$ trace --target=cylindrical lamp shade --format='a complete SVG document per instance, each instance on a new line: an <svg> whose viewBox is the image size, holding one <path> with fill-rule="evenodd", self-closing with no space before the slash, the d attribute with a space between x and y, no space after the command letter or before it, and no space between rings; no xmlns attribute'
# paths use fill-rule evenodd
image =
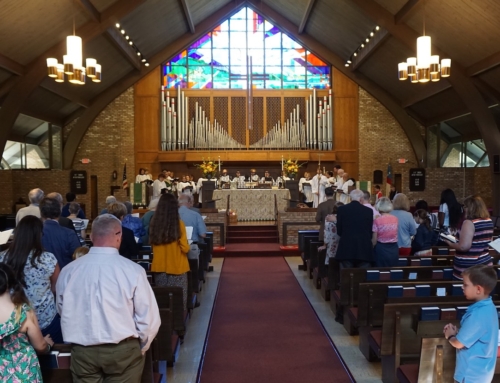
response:
<svg viewBox="0 0 500 383"><path fill-rule="evenodd" d="M57 67L57 76L55 80L56 82L60 82L60 83L64 82L64 65L62 64L58 64Z"/></svg>
<svg viewBox="0 0 500 383"><path fill-rule="evenodd" d="M91 78L95 77L96 70L95 67L97 64L96 60L91 58L87 58L89 59L86 59L86 63L87 69L86 68L87 77Z"/></svg>
<svg viewBox="0 0 500 383"><path fill-rule="evenodd" d="M409 77L413 77L416 76L416 59L415 57L411 57L407 59L407 73Z"/></svg>
<svg viewBox="0 0 500 383"><path fill-rule="evenodd" d="M407 67L408 67L406 62L403 62L398 64L398 76L401 81L407 80L408 76Z"/></svg>
<svg viewBox="0 0 500 383"><path fill-rule="evenodd" d="M70 56L66 55L63 56L64 70L65 74L69 75L73 75L74 73L74 68L72 60Z"/></svg>
<svg viewBox="0 0 500 383"><path fill-rule="evenodd" d="M449 77L450 75L451 69L450 71L451 63L451 59L442 59L441 62L441 77Z"/></svg>
<svg viewBox="0 0 500 383"><path fill-rule="evenodd" d="M80 85L84 85L86 80L86 72L85 68L81 68L81 70L78 84Z"/></svg>
<svg viewBox="0 0 500 383"><path fill-rule="evenodd" d="M72 78L68 81L74 84L80 84L80 80L82 69L80 68L74 68L74 72Z"/></svg>
<svg viewBox="0 0 500 383"><path fill-rule="evenodd" d="M439 56L437 55L432 55L430 59L430 71L431 75L434 74L438 73L440 69L439 66Z"/></svg>
<svg viewBox="0 0 500 383"><path fill-rule="evenodd" d="M430 36L422 36L417 39L417 63L420 68L429 68L430 64L431 50L431 40Z"/></svg>
<svg viewBox="0 0 500 383"><path fill-rule="evenodd" d="M57 78L57 67L58 63L57 59L53 58L47 58L47 64L48 72L48 76L52 78Z"/></svg>
<svg viewBox="0 0 500 383"><path fill-rule="evenodd" d="M430 72L429 68L424 68L418 67L417 70L417 74L418 82L423 83L429 82L430 80Z"/></svg>
<svg viewBox="0 0 500 383"><path fill-rule="evenodd" d="M81 68L82 66L82 39L78 36L67 36L67 55L70 57L74 67Z"/></svg>
<svg viewBox="0 0 500 383"><path fill-rule="evenodd" d="M96 70L95 77L92 78L92 81L98 83L102 82L101 81L101 66L100 64L96 64Z"/></svg>
<svg viewBox="0 0 500 383"><path fill-rule="evenodd" d="M440 73L438 72L436 73L431 73L430 78L431 78L431 82L436 82L440 80Z"/></svg>

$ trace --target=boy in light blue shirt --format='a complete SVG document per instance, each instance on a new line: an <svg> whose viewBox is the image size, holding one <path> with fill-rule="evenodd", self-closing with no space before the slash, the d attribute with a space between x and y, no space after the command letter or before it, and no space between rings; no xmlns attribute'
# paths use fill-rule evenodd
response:
<svg viewBox="0 0 500 383"><path fill-rule="evenodd" d="M463 289L466 299L475 301L468 309L461 320L460 329L450 323L444 327L444 336L457 351L457 356L454 380L461 383L484 383L491 382L493 378L497 356L499 324L497 311L489 294L497 287L497 273L492 267L484 265L477 265L463 271Z"/></svg>

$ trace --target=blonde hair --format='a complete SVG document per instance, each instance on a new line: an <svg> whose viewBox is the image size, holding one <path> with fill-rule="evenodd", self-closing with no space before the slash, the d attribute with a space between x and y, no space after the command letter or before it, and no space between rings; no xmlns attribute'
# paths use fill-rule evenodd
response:
<svg viewBox="0 0 500 383"><path fill-rule="evenodd" d="M89 248L87 247L79 247L77 248L76 248L73 254L72 259L75 260L85 255L89 252Z"/></svg>
<svg viewBox="0 0 500 383"><path fill-rule="evenodd" d="M381 197L377 202L375 206L376 209L381 213L390 213L393 209L393 205L388 197Z"/></svg>
<svg viewBox="0 0 500 383"><path fill-rule="evenodd" d="M405 194L401 193L398 194L397 193L393 200L393 206L394 210L400 210L409 211L410 209L410 203L408 198Z"/></svg>
<svg viewBox="0 0 500 383"><path fill-rule="evenodd" d="M475 219L479 218L484 219L490 218L488 210L482 198L478 195L473 195L466 198L464 202L464 206L466 209L466 215L468 219Z"/></svg>

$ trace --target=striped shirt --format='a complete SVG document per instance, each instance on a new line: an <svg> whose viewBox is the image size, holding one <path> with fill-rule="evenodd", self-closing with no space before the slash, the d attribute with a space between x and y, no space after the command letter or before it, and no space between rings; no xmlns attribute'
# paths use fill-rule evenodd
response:
<svg viewBox="0 0 500 383"><path fill-rule="evenodd" d="M483 264L487 265L492 263L492 258L489 253L488 243L492 241L493 229L493 224L490 218L485 219L480 218L472 220L475 229L471 247L468 251L462 252L457 250L454 259L454 274L453 272L454 279L462 280L462 272L466 269L474 265Z"/></svg>

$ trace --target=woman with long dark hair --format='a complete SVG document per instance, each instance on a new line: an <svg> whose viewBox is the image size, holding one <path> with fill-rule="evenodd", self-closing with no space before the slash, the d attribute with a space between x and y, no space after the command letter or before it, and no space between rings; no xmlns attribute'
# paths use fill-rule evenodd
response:
<svg viewBox="0 0 500 383"><path fill-rule="evenodd" d="M460 229L459 225L463 212L462 205L458 202L454 193L451 189L444 189L441 194L440 204L438 216L439 225L441 229L451 229L454 231Z"/></svg>
<svg viewBox="0 0 500 383"><path fill-rule="evenodd" d="M163 194L160 199L154 215L151 220L149 231L149 239L154 255L151 270L156 273L155 280L157 286L179 286L183 288L183 299L184 309L187 309L187 292L188 284L187 273L190 269L187 254L190 249L187 239L185 226L179 216L178 209L178 203L176 197L171 194Z"/></svg>
<svg viewBox="0 0 500 383"><path fill-rule="evenodd" d="M43 225L40 219L34 216L25 216L19 223L14 232L14 238L8 249L0 254L0 261L8 265L14 272L17 280L21 283L36 315L44 336L50 334L55 343L63 343L60 321L60 317L57 313L54 296L55 288L60 269L55 256L51 253L44 251L42 244Z"/></svg>
<svg viewBox="0 0 500 383"><path fill-rule="evenodd" d="M43 337L38 324L36 316L29 306L29 301L25 294L23 286L16 278L14 273L10 267L4 264L0 264L0 358L2 362L0 366L0 374L3 382L27 382L42 383L42 378L39 363L35 350L39 353L49 353L54 342L49 336Z"/></svg>
<svg viewBox="0 0 500 383"><path fill-rule="evenodd" d="M419 225L417 229L416 234L412 241L412 245L411 254L418 256L428 256L432 255L432 246L437 243L437 233L432 229L430 216L426 209L418 209L414 214L415 222Z"/></svg>

